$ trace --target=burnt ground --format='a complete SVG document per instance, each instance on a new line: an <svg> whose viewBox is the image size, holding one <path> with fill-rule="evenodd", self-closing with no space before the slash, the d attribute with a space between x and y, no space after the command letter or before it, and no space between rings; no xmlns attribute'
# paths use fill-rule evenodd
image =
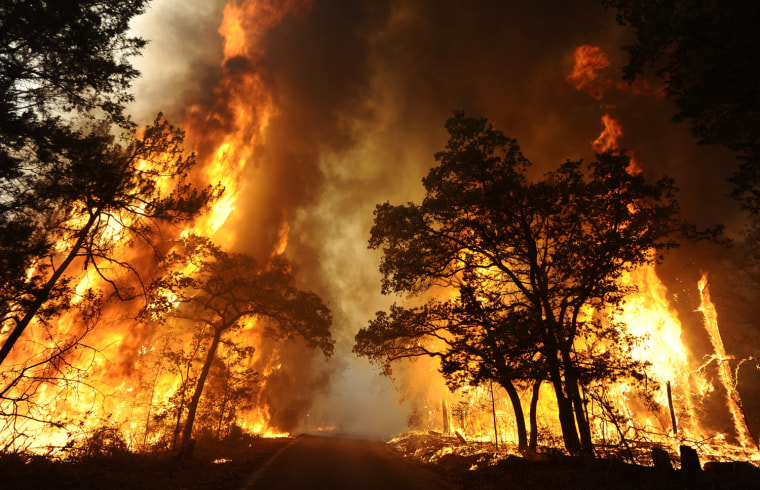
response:
<svg viewBox="0 0 760 490"><path fill-rule="evenodd" d="M0 455L0 489L128 489L132 490L153 489L177 490L184 489L236 489L244 487L253 472L262 467L276 454L292 442L292 438L248 438L240 442L197 446L193 460L178 463L171 454L152 453L142 454L119 453L86 458L80 461L54 462L42 457L27 458L11 455Z"/></svg>
<svg viewBox="0 0 760 490"><path fill-rule="evenodd" d="M530 461L516 455L494 454L492 445L475 443L461 444L450 438L426 435L409 435L388 445L411 463L437 475L454 486L465 489L602 489L760 489L760 469L747 463L729 463L706 465L711 470L691 474L676 470L669 473L660 472L649 466L629 464L610 459L575 458L558 454L542 456L540 461ZM268 465L274 456L284 455L294 442L292 438L273 439L249 438L233 443L199 446L192 461L177 463L170 454L140 454L120 453L84 458L80 461L54 462L41 457L27 458L11 455L0 455L0 489L228 489L246 488L264 467L271 469L277 464Z"/></svg>
<svg viewBox="0 0 760 490"><path fill-rule="evenodd" d="M440 476L451 483L465 489L621 489L760 489L760 469L749 463L706 463L704 471L691 473L678 470L662 472L650 466L627 463L611 459L601 459L574 457L558 454L542 454L535 460L527 460L521 456L501 454L495 455L491 444L460 444L455 439L428 435L408 435L389 444L414 463Z"/></svg>

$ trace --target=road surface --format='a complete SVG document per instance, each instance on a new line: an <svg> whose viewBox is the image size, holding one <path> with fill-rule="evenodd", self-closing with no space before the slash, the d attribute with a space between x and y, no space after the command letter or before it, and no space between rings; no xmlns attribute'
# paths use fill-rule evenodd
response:
<svg viewBox="0 0 760 490"><path fill-rule="evenodd" d="M266 466L253 475L245 488L254 489L361 489L365 490L394 489L413 489L426 490L454 488L426 471L409 463L381 442L343 437L331 437L306 435L300 437L274 457Z"/></svg>

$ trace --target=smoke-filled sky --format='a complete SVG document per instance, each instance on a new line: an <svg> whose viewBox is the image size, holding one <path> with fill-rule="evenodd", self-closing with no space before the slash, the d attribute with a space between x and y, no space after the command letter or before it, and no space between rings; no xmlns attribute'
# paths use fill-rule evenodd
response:
<svg viewBox="0 0 760 490"><path fill-rule="evenodd" d="M705 227L724 222L734 235L742 225L725 179L736 165L732 156L718 149L699 147L684 125L671 122L672 104L652 91L637 95L620 83L627 31L615 24L614 12L603 9L599 0L566 1L343 0L259 1L264 17L266 6L286 4L290 10L256 41L256 56L223 67L223 41L219 32L225 0L155 0L148 12L134 23L136 32L152 41L136 64L144 75L134 86L137 99L133 111L138 122L147 122L160 110L180 124L192 108L213 106L221 78L236 70L252 70L264 81L276 110L242 175L246 187L227 226L233 228L233 249L259 255L268 253L283 232L283 223L289 227L287 254L296 267L299 284L322 295L335 313L336 354L328 364L315 357L310 368L319 374L308 382L322 385L298 388L315 393L309 422L385 435L404 428L407 415L392 384L350 353L356 331L394 299L380 296L379 255L366 249L375 204L387 201L398 204L422 199L422 180L448 137L443 125L455 108L487 118L499 129L518 140L537 174L558 165L567 158L593 159L591 144L603 130L602 116L607 113L623 126L622 145L631 150L647 176L655 178L664 173L676 178L685 218ZM599 46L612 63L599 73L599 80L615 85L598 98L572 86L567 79L574 65L574 50L581 45ZM414 397L414 385L398 380L406 398Z"/></svg>

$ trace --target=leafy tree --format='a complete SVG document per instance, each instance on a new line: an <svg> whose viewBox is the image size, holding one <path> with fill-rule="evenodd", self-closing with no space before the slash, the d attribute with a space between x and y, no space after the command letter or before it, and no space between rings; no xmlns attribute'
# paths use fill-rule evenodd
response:
<svg viewBox="0 0 760 490"><path fill-rule="evenodd" d="M618 23L631 26L635 31L635 43L625 48L629 54L629 60L624 69L624 77L631 81L644 75L647 68L653 68L657 76L665 79L667 95L675 101L677 108L674 120L689 120L692 132L704 143L721 145L737 153L742 161L732 181L735 185L734 195L755 215L760 212L760 94L757 89L757 80L760 75L760 6L757 2L742 0L702 1L672 0L603 0L604 5L617 9Z"/></svg>
<svg viewBox="0 0 760 490"><path fill-rule="evenodd" d="M12 0L0 4L0 290L0 302L14 301L14 294L26 287L24 276L38 258L49 252L56 239L47 235L49 222L66 209L65 188L56 185L56 177L83 169L71 167L71 161L82 148L87 146L87 127L114 123L124 130L133 125L124 114L124 104L132 99L128 91L129 85L139 74L128 62L128 57L138 53L146 41L126 36L130 18L143 12L147 0L62 0L54 2L38 0Z"/></svg>
<svg viewBox="0 0 760 490"><path fill-rule="evenodd" d="M437 287L456 288L459 298L446 302L431 300L423 308L392 307L390 315L380 311L370 325L357 334L355 351L384 364L402 356L441 355L444 374L455 383L459 375L477 382L491 378L509 390L510 381L523 377L548 378L556 394L565 445L570 452L592 452L592 440L579 386L593 379L606 379L643 368L625 356L604 357L580 346L584 340L591 346L597 338L625 351L630 339L598 315L588 315L589 306L601 311L618 304L628 291L620 287L618 279L624 272L660 258L659 253L677 245L668 236L680 227L672 180L664 178L652 184L626 171L630 159L620 152L603 153L583 171L581 163L568 161L533 183L527 177L528 163L516 143L491 127L485 119L468 118L457 112L446 124L450 137L445 149L434 156L438 163L422 181L427 193L421 205L377 205L369 246L383 251L380 267L383 292L416 296ZM430 350L419 340L432 335L443 345L443 350Z"/></svg>
<svg viewBox="0 0 760 490"><path fill-rule="evenodd" d="M295 288L289 263L280 255L262 266L249 256L224 252L204 238L190 235L181 241L163 264L165 274L151 285L151 301L144 313L146 319L175 319L184 320L196 325L205 342L205 359L190 401L182 435L180 457L192 456L191 439L197 408L214 359L225 334L242 328L246 321L255 320L263 335L282 340L300 337L311 347L320 349L327 356L331 355L334 342L330 336L331 314L318 295Z"/></svg>
<svg viewBox="0 0 760 490"><path fill-rule="evenodd" d="M128 287L120 287L118 274L125 271L134 273L139 281L137 270L119 254L124 245L139 239L153 248L153 239L162 223L177 223L195 217L211 199L214 192L210 188L199 191L186 182L189 171L196 162L192 156L187 157L182 154L183 132L169 125L160 115L139 137L134 130L125 137L127 146L114 144L112 136L98 132L82 136L65 167L49 171L43 176L47 186L56 189L50 205L59 211L42 213L44 248L28 263L31 273L14 278L14 286L7 291L0 309L0 324L9 334L0 350L0 364L5 360L18 339L33 320L48 321L69 305L74 291L70 269L73 264L79 264L85 269L93 269L105 284L110 284L120 299L128 299L140 292Z"/></svg>
<svg viewBox="0 0 760 490"><path fill-rule="evenodd" d="M134 291L116 287L116 273L135 270L115 249L137 238L150 243L160 223L175 223L194 217L211 197L211 190L196 191L185 181L195 159L181 155L183 134L160 117L140 135L124 112L124 104L133 99L127 90L138 73L127 60L138 53L146 41L127 36L130 18L143 12L147 0L64 0L53 2L38 0L14 0L0 5L0 329L8 335L0 349L0 363L4 362L24 331L34 319L46 323L71 303L73 289L73 263L94 271L122 298L134 296Z"/></svg>
<svg viewBox="0 0 760 490"><path fill-rule="evenodd" d="M444 302L433 300L420 307L408 308L393 305L388 313L380 311L367 328L360 331L356 337L355 353L366 356L384 366L386 374L390 373L391 363L400 359L426 356L439 358L448 384L453 389L467 384L477 386L489 380L496 380L505 388L513 406L517 428L519 450L527 450L527 435L524 416L515 381L532 378L531 374L537 363L532 361L538 351L528 328L523 328L530 323L493 309L501 309L497 303L486 303L474 296L477 292L490 293L483 289L476 290L469 281L459 285L460 293L456 299ZM510 322L517 322L513 325L506 326Z"/></svg>

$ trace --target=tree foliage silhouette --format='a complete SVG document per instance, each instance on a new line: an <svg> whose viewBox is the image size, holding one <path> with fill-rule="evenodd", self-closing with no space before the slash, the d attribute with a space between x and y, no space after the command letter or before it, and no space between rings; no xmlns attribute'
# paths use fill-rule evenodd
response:
<svg viewBox="0 0 760 490"><path fill-rule="evenodd" d="M669 236L681 227L672 179L663 178L650 185L642 176L628 174L629 158L620 152L604 153L584 169L581 163L568 161L533 183L528 177L529 163L516 143L482 119L469 118L457 112L446 124L450 137L445 149L435 155L437 163L422 181L427 193L421 204L392 205L388 203L377 205L369 246L381 250L382 292L415 296L442 288L453 288L457 296L451 300L429 300L425 306L408 308L393 305L390 313L382 312L357 334L354 351L388 367L395 359L425 355L441 357L443 372L451 383L497 381L510 393L512 381L548 376L558 401L560 421L566 447L571 452L592 452L591 436L579 387L596 379L607 379L645 367L626 356L631 340L617 325L587 314L589 306L601 311L616 306L628 292L617 280L626 271L661 258L659 253L677 245ZM608 354L577 348L580 339L591 345L606 344ZM517 414L520 400L513 400Z"/></svg>
<svg viewBox="0 0 760 490"><path fill-rule="evenodd" d="M197 215L217 190L192 188L188 174L196 160L182 154L183 133L166 122L160 115L150 127L139 132L125 112L124 105L133 99L127 89L138 74L127 59L138 53L146 41L127 36L130 18L143 12L145 0L64 0L57 2L31 1L5 2L0 8L0 326L7 335L0 350L0 363L4 362L20 337L33 320L46 322L70 305L74 291L74 263L94 272L122 298L134 297L135 291L117 284L118 274L137 270L116 251L138 239L151 245L160 224L181 222Z"/></svg>
<svg viewBox="0 0 760 490"><path fill-rule="evenodd" d="M182 435L180 455L186 457L192 455L191 440L196 412L210 370L224 335L231 331L243 328L247 321L255 321L255 328L260 329L262 335L284 341L296 337L303 339L310 347L319 349L327 356L331 355L334 343L330 333L332 319L330 311L316 294L299 290L295 287L289 263L280 255L260 266L251 256L225 253L205 238L190 236L181 241L164 263L165 274L151 285L151 300L144 313L144 319L166 320L171 319L188 321L195 325L205 341L205 358L190 401Z"/></svg>
<svg viewBox="0 0 760 490"><path fill-rule="evenodd" d="M756 81L760 76L760 6L756 2L740 0L726 0L718 2L675 0L603 0L605 5L616 9L618 22L623 25L630 25L635 31L635 43L625 47L630 58L624 69L624 77L631 81L644 75L648 68L653 68L656 75L665 80L667 95L675 101L677 108L674 120L688 120L692 131L702 143L722 145L740 156L740 167L732 179L735 186L734 194L753 215L760 214L760 97Z"/></svg>
<svg viewBox="0 0 760 490"><path fill-rule="evenodd" d="M77 169L70 168L71 161L86 143L88 127L116 124L125 130L133 126L124 113L124 104L133 99L127 89L138 73L128 62L128 57L138 53L146 41L126 36L129 20L144 10L147 0L64 0L57 2L26 0L0 4L0 193L0 285L4 291L17 289L17 278L24 276L34 260L51 248L46 226L62 200L66 200L65 189L55 186L55 177Z"/></svg>

